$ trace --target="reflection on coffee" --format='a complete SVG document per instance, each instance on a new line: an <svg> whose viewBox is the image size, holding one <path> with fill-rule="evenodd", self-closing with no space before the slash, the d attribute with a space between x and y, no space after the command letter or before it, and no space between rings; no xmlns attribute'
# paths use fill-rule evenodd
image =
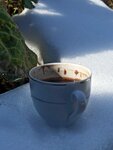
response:
<svg viewBox="0 0 113 150"><path fill-rule="evenodd" d="M74 78L64 77L51 77L53 78L49 78L43 79L43 81L50 82L55 82L59 83L68 82L74 82L82 80L78 78L72 79Z"/></svg>

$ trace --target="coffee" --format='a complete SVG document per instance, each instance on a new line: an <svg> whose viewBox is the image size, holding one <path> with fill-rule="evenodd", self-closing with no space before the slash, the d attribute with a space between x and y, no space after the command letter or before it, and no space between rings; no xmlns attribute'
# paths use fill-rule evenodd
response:
<svg viewBox="0 0 113 150"><path fill-rule="evenodd" d="M62 83L67 82L73 82L80 81L80 79L79 78L75 78L74 80L74 78L66 77L53 77L49 78L43 79L43 81L50 82Z"/></svg>

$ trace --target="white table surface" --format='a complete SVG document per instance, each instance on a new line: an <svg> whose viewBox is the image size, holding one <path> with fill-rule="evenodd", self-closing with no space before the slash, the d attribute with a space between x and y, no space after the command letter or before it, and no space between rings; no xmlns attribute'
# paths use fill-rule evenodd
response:
<svg viewBox="0 0 113 150"><path fill-rule="evenodd" d="M29 84L26 84L15 89L0 95L0 150L43 150L113 150L113 12L103 5L100 4L99 0L92 0L76 1L70 0L74 3L70 4L68 0L66 1L68 6L71 7L69 4L75 6L77 11L84 16L85 15L87 23L84 24L84 19L78 20L80 22L81 26L77 23L77 30L70 33L66 30L62 30L67 32L65 35L69 35L68 39L77 31L77 35L79 44L76 46L76 39L74 44L74 40L65 42L66 38L58 38L63 34L59 31L54 37L55 32L50 32L52 27L56 22L51 20L52 17L51 14L56 14L56 19L61 14L57 13L62 9L64 5L63 1L58 6L56 1L52 2L51 0L48 0L48 6L47 1L41 0L43 5L43 12L35 9L27 14L23 14L20 18L16 20L20 28L27 40L27 42L31 44L33 49L32 40L33 36L35 33L30 29L34 29L37 31L39 26L40 27L40 31L44 37L45 41L45 45L49 47L51 52L47 52L49 60L57 60L57 57L51 58L52 55L56 53L54 50L59 50L59 54L61 62L69 62L76 63L84 65L88 67L92 70L92 87L90 99L87 107L85 111L81 116L79 120L74 125L69 128L55 129L48 127L38 114L34 108L30 94ZM53 46L56 46L56 38L58 47L52 51L51 41ZM82 35L78 30L84 29L84 25L88 26L86 27ZM35 28L29 28L31 24L29 24L34 22ZM29 36L29 41L26 36L29 33L34 33ZM46 21L49 17L49 26L47 26ZM73 14L73 11L69 12L69 16ZM35 39L38 34L36 31ZM60 23L61 27L62 27L63 23ZM49 7L48 11L44 8L48 8ZM66 12L65 9L61 12ZM69 47L66 49L68 43ZM82 13L80 13L80 7ZM30 19L30 13L32 17ZM38 19L34 18L38 16ZM70 19L71 23L73 19ZM86 34L88 36L86 39ZM77 49L74 48L77 46ZM33 15L35 16L33 19ZM27 22L25 25L25 21Z"/></svg>

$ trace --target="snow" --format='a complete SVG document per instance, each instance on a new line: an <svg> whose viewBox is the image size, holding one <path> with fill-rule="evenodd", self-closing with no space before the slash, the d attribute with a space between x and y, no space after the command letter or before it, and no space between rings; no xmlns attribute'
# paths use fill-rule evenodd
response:
<svg viewBox="0 0 113 150"><path fill-rule="evenodd" d="M111 50L113 46L112 40L113 36L112 32L113 30L113 10L107 7L103 2L92 0L66 0L62 0L59 2L51 0L45 1L46 0L41 0L39 4L37 5L35 9L28 11L19 17L15 18L15 20L19 26L27 42L31 49L32 49L36 52L40 52L41 54L41 58L43 58L44 62L62 61L63 57L71 58L80 55L84 55L88 53L98 52L106 50ZM38 50L39 47L39 51Z"/></svg>
<svg viewBox="0 0 113 150"><path fill-rule="evenodd" d="M40 61L49 62L54 62L58 61L75 63L84 65L88 67L92 70L92 87L90 100L87 108L78 121L72 126L68 128L56 129L48 127L35 110L30 95L29 83L20 87L0 95L0 144L1 150L21 150L27 149L30 150L43 150L47 149L52 150L83 150L113 150L113 86L112 82L113 78L113 10L109 9L101 0L60 0L60 2L51 0L40 0L35 9L31 10L26 10L20 15L14 17L15 22L18 24L20 29L24 36L29 47L38 54L40 54Z"/></svg>

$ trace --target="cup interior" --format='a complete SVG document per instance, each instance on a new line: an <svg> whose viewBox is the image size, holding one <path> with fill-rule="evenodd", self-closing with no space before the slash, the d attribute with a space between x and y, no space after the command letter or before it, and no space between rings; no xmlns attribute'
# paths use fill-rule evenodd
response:
<svg viewBox="0 0 113 150"><path fill-rule="evenodd" d="M45 81L46 79L55 78L70 78L74 80L75 81L82 81L87 79L90 78L91 74L91 71L86 67L81 65L66 63L48 63L50 64L46 64L35 67L31 69L29 74L31 78L38 80Z"/></svg>

